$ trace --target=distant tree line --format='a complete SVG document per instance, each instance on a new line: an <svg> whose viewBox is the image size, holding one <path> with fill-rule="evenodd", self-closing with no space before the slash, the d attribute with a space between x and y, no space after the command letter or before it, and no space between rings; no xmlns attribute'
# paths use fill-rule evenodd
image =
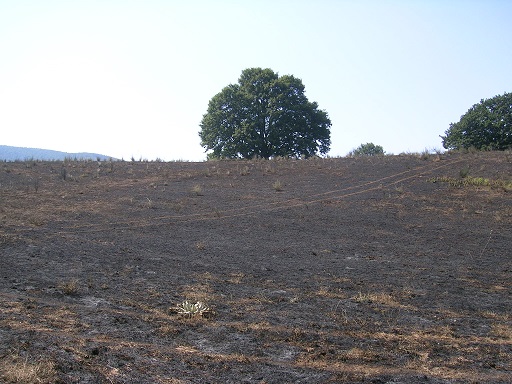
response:
<svg viewBox="0 0 512 384"><path fill-rule="evenodd" d="M237 83L228 85L210 100L207 111L200 124L201 129L199 133L202 145L210 158L254 158L289 157L306 158L320 154L326 154L330 148L330 132L331 122L327 113L319 109L317 102L310 102L305 95L305 88L301 80L291 75L280 76L270 69L248 68L243 71ZM445 149L454 150L473 148L480 150L503 150L512 148L512 93L506 93L487 99L483 99L468 110L457 123L451 123L442 140L442 144ZM376 156L385 154L383 147L369 142L349 152L349 156Z"/></svg>

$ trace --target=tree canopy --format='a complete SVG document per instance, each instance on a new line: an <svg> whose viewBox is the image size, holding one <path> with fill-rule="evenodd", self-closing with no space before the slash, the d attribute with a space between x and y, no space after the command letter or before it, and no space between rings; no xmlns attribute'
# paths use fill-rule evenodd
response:
<svg viewBox="0 0 512 384"><path fill-rule="evenodd" d="M504 150L512 147L512 93L505 93L489 99L482 99L480 103L476 104L465 113L457 123L451 123L449 128L445 133L446 136L441 136L443 143L443 147L447 149L465 149L473 147L482 150Z"/></svg>
<svg viewBox="0 0 512 384"><path fill-rule="evenodd" d="M369 156L384 155L384 150L382 146L373 144L374 143L365 143L367 144L362 144L357 148L352 151L351 151L349 155L354 156Z"/></svg>
<svg viewBox="0 0 512 384"><path fill-rule="evenodd" d="M250 68L243 71L237 84L230 84L210 100L207 111L200 124L201 145L209 152L208 158L249 158L258 157L267 158L279 156L304 158L327 153L330 147L330 120L326 111L319 110L317 102L310 102L305 95L305 88L300 79L290 75L279 76L270 69Z"/></svg>

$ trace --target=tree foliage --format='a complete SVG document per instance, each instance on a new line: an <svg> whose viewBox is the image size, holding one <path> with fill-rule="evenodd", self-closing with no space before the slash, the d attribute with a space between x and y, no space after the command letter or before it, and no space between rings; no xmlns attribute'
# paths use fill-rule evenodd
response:
<svg viewBox="0 0 512 384"><path fill-rule="evenodd" d="M331 122L326 112L318 109L318 104L307 99L304 92L305 88L301 80L291 75L279 76L270 69L250 68L243 71L237 84L229 85L211 99L207 111L200 124L201 145L209 152L208 158L250 158L257 157L268 158L277 156L292 157L310 157L319 153L324 154L328 152L330 145L330 130Z"/></svg>
<svg viewBox="0 0 512 384"><path fill-rule="evenodd" d="M367 144L362 144L357 148L352 151L351 151L349 155L354 156L369 156L384 155L384 150L382 146L373 144L374 143L365 143Z"/></svg>
<svg viewBox="0 0 512 384"><path fill-rule="evenodd" d="M441 136L443 143L443 147L447 149L465 149L473 147L482 150L504 150L512 147L512 93L505 93L489 99L482 99L480 103L476 104L465 113L457 123L451 123L449 128L445 133L446 136Z"/></svg>

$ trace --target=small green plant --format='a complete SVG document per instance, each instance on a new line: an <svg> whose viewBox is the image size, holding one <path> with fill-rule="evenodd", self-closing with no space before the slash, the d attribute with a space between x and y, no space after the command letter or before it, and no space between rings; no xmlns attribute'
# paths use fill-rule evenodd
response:
<svg viewBox="0 0 512 384"><path fill-rule="evenodd" d="M192 303L188 301L184 301L184 302L178 305L175 309L178 314L185 315L189 317L198 316L203 316L206 314L211 312L210 308L204 303L199 301L195 303Z"/></svg>
<svg viewBox="0 0 512 384"><path fill-rule="evenodd" d="M282 191L283 189L282 183L278 180L273 183L273 189L278 192Z"/></svg>
<svg viewBox="0 0 512 384"><path fill-rule="evenodd" d="M196 194L198 196L202 196L203 190L202 192L202 188L199 184L195 184L197 185L194 185L192 189L192 193Z"/></svg>
<svg viewBox="0 0 512 384"><path fill-rule="evenodd" d="M469 168L464 168L460 170L459 175L461 178L465 178L468 177L469 173Z"/></svg>
<svg viewBox="0 0 512 384"><path fill-rule="evenodd" d="M490 186L490 180L485 178L479 177L470 177L472 178L468 178L468 183L475 186Z"/></svg>
<svg viewBox="0 0 512 384"><path fill-rule="evenodd" d="M433 183L440 182L444 182L448 183L453 187L458 187L458 188L471 186L484 187L488 187L498 189L503 189L507 191L512 189L512 182L497 179L497 180L490 179L479 177L466 176L464 178L460 179L445 176L428 179L428 181Z"/></svg>

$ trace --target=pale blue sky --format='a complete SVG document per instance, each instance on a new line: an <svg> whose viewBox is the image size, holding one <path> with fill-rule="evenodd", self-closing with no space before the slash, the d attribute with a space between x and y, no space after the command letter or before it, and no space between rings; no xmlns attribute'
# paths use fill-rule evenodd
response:
<svg viewBox="0 0 512 384"><path fill-rule="evenodd" d="M440 135L474 104L485 98L512 91L512 0L455 1L352 1L318 0L200 1L114 0L82 1L0 0L0 144L51 149L72 152L94 152L125 159L204 160L205 156L198 136L199 124L210 99L229 83L236 83L243 69L251 67L270 68L282 75L291 74L303 80L308 98L328 112L332 122L330 156L343 156L362 143L371 142L382 145L388 154L442 148Z"/></svg>

